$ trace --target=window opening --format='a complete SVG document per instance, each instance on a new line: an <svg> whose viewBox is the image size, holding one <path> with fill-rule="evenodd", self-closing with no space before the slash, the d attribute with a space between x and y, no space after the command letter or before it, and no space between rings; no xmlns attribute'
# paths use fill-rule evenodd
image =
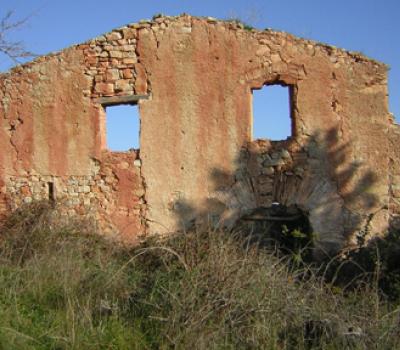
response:
<svg viewBox="0 0 400 350"><path fill-rule="evenodd" d="M110 151L127 151L133 149L139 149L140 147L139 137L140 133L140 122L138 105L117 105L113 106L106 106L106 130L107 146Z"/></svg>
<svg viewBox="0 0 400 350"><path fill-rule="evenodd" d="M49 201L54 202L55 200L55 194L54 183L52 182L48 182L48 197Z"/></svg>
<svg viewBox="0 0 400 350"><path fill-rule="evenodd" d="M273 141L284 140L292 136L291 95L290 86L272 85L267 85L262 88L257 90L255 89L252 91L253 95L253 139L257 139L266 138Z"/></svg>

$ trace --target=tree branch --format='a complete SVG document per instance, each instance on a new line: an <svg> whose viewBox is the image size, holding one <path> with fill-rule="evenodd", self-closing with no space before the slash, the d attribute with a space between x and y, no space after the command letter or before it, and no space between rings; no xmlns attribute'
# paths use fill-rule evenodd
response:
<svg viewBox="0 0 400 350"><path fill-rule="evenodd" d="M9 58L15 63L19 63L19 58L33 57L37 55L25 49L25 44L21 41L14 41L8 38L9 33L13 32L15 30L19 29L25 25L32 16L28 16L16 21L13 20L14 11L10 10L0 19L0 53L4 54Z"/></svg>

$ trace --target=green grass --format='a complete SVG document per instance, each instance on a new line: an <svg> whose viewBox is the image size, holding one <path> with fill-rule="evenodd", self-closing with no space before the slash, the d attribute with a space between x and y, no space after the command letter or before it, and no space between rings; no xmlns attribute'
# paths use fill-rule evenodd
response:
<svg viewBox="0 0 400 350"><path fill-rule="evenodd" d="M3 229L0 242L0 349L284 349L345 349L394 349L400 347L399 311L395 302L390 303L382 299L374 283L361 285L352 290L328 286L313 268L290 264L288 258L250 244L244 239L225 232L213 231L182 234L163 240L149 239L139 247L128 248L91 233L90 225L55 221L51 208L39 203L13 215ZM354 329L361 335L345 335Z"/></svg>

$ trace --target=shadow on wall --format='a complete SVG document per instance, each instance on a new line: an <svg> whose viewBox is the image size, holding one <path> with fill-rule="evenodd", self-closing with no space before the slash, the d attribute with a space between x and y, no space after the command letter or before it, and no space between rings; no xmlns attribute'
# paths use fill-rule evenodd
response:
<svg viewBox="0 0 400 350"><path fill-rule="evenodd" d="M348 142L343 145L340 145L339 134L337 129L330 129L325 137L327 146L326 153L327 158L331 163L331 169L333 173L333 178L337 180L341 189L341 195L347 206L357 204L366 211L370 209L375 208L379 201L377 196L369 191L378 180L377 176L371 169L366 169L360 174L357 173L363 166L362 162L356 160L348 162L350 147ZM350 190L345 189L350 185ZM315 141L319 141L317 137Z"/></svg>
<svg viewBox="0 0 400 350"><path fill-rule="evenodd" d="M267 209L278 202L282 207L291 208L295 207L308 216L312 228L317 238L315 243L321 252L334 255L345 245L355 243L358 235L368 236L373 225L374 217L382 208L381 201L373 191L378 179L374 172L359 161L353 160L350 144L340 140L338 129L334 128L327 131L320 131L309 137L301 144L293 138L282 141L255 140L242 147L236 159L233 172L229 173L218 168L211 169L209 177L210 191L208 198L202 203L194 203L184 199L178 199L173 207L176 215L177 225L182 230L189 230L196 226L225 227L232 230L245 217L249 218L252 214L264 212L267 220L271 213Z"/></svg>

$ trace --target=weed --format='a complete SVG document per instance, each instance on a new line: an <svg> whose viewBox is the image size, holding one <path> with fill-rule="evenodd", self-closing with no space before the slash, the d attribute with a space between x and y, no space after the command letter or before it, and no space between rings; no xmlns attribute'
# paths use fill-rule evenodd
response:
<svg viewBox="0 0 400 350"><path fill-rule="evenodd" d="M165 349L169 348L188 349L252 348L287 349L399 348L399 311L396 305L379 298L377 283L361 285L350 290L326 284L315 269L303 264L294 267L289 258L251 243L242 236L215 230L178 234L162 239L151 238L136 248L125 247L91 233L88 227L82 231L82 224L54 224L53 209L43 204L35 204L16 213L4 227L1 236L0 259L0 349ZM296 239L304 239L302 234L294 232Z"/></svg>
<svg viewBox="0 0 400 350"><path fill-rule="evenodd" d="M248 31L251 31L256 28L250 25L251 24L246 23L242 20L238 18L231 18L227 20L230 22L232 22L239 26Z"/></svg>

